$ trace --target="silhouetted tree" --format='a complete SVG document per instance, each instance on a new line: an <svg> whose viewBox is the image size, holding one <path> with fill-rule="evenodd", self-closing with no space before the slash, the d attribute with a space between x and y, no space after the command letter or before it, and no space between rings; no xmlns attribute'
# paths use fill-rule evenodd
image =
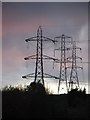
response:
<svg viewBox="0 0 90 120"><path fill-rule="evenodd" d="M69 106L74 107L75 107L80 104L81 101L85 100L86 95L85 97L86 91L85 87L82 91L82 89L74 88L76 89L70 89L72 90L68 92L68 96L69 94L68 100Z"/></svg>
<svg viewBox="0 0 90 120"><path fill-rule="evenodd" d="M86 88L84 88L83 93L86 94Z"/></svg>
<svg viewBox="0 0 90 120"><path fill-rule="evenodd" d="M28 86L27 87L28 92L32 93L31 94L44 95L46 94L45 87L39 82L35 83L37 82L30 82L32 83Z"/></svg>

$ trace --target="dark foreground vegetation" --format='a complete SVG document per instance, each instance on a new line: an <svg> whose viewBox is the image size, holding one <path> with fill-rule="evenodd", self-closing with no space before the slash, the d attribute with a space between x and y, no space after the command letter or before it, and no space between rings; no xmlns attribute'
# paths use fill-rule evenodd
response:
<svg viewBox="0 0 90 120"><path fill-rule="evenodd" d="M67 94L59 95L48 94L50 93L48 92L46 92L45 88L39 83L34 83L34 82L30 84L31 85L26 87L28 88L22 89L10 87L8 88L4 88L2 92L2 120L5 119L7 120L12 119L12 120L15 119L30 119L28 120L34 119L38 119L38 118L43 120L48 118L56 120L56 119L60 119L68 118L73 120L75 118L83 118L88 119L88 104L90 96L86 94L85 95L85 90L81 91L81 90L79 91L76 89L73 90Z"/></svg>

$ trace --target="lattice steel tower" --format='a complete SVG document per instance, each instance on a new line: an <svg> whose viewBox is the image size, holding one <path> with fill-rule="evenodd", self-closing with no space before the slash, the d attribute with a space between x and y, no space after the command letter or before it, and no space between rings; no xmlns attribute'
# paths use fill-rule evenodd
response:
<svg viewBox="0 0 90 120"><path fill-rule="evenodd" d="M43 36L42 33L42 29L40 25L37 31L37 36L33 37L30 38L25 40L27 42L32 41L36 41L37 43L36 55L34 55L24 58L25 60L29 60L29 58L32 59L36 59L36 62L35 73L27 74L29 75L22 76L22 78L34 77L34 80L35 82L40 81L44 86L44 78L54 78L59 79L56 77L43 72L43 59L49 59L47 60L51 59L49 60L55 60L55 58L50 57L46 55L43 55L43 41L53 41L51 42L55 43L55 41L49 38Z"/></svg>
<svg viewBox="0 0 90 120"><path fill-rule="evenodd" d="M35 76L35 83L36 81L37 80L42 80L43 86L44 84L43 71L43 64L42 51L42 30L40 26L37 31L37 50L36 59L36 63ZM39 76L40 76L40 77L39 78Z"/></svg>
<svg viewBox="0 0 90 120"><path fill-rule="evenodd" d="M72 46L73 44L72 48L71 48L68 50L72 49L72 56L67 58L67 60L71 60L71 68L70 77L69 86L69 90L73 89L75 84L75 87L79 88L79 82L77 70L78 68L83 69L82 67L78 66L77 65L77 59L83 60L82 59L82 58L77 56L77 49L81 50L81 48L80 47L76 47L76 42L75 41L71 41L73 42ZM68 68L70 68L69 66Z"/></svg>
<svg viewBox="0 0 90 120"><path fill-rule="evenodd" d="M67 61L66 54L67 48L66 47L66 43L69 42L71 43L72 38L63 34L64 35L58 36L60 37L55 37L55 39L60 39L60 41L61 45L59 49L54 49L56 50L60 50L61 51L60 62L60 68L59 81L58 88L58 92L59 94L60 87L60 83L63 82L61 81L66 82L66 90L68 90L67 79L67 69L66 65ZM69 39L68 41L66 40Z"/></svg>

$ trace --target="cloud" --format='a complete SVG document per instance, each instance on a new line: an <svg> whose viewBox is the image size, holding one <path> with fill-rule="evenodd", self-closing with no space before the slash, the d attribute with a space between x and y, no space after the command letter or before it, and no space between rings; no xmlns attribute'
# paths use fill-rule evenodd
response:
<svg viewBox="0 0 90 120"><path fill-rule="evenodd" d="M82 62L88 62L88 24L87 23L85 24L81 27L80 31L78 31L78 35L79 45L77 42L77 46L80 46L82 48L82 52L81 55L79 51L78 56L82 57ZM80 82L84 82L82 83L87 82L88 84L88 63L83 63L79 65L83 66L83 71L81 75L82 77L80 78L84 79Z"/></svg>
<svg viewBox="0 0 90 120"><path fill-rule="evenodd" d="M0 45L3 45L1 44L2 36L2 3L0 1Z"/></svg>
<svg viewBox="0 0 90 120"><path fill-rule="evenodd" d="M44 18L40 19L42 18L37 18L37 20L33 19L34 20L29 20L29 19L23 22L24 21L20 21L13 23L13 22L6 24L3 22L3 36L14 35L18 34L33 33L34 32L35 34L35 29L37 29L39 25L44 26L50 26L52 24L51 20L47 18Z"/></svg>
<svg viewBox="0 0 90 120"><path fill-rule="evenodd" d="M88 23L87 23L81 27L81 30L79 34L78 32L79 36L79 39L82 43L83 39L84 41L88 41Z"/></svg>
<svg viewBox="0 0 90 120"><path fill-rule="evenodd" d="M64 33L71 36L81 40L85 38L86 34L86 29L87 29L86 25L83 25L87 20L87 16L86 12L87 12L86 6L85 8L83 4L73 4L71 8L70 6L72 5L67 4L63 5L63 6L57 3L51 3L53 4L47 3L46 5L44 2L42 7L38 2L37 4L35 3L26 5L26 3L23 4L19 3L20 4L17 3L17 8L15 3L14 3L9 4L5 3L6 6L3 7L3 46L2 44L3 50L3 79L4 84L10 84L23 83L24 80L20 79L22 78L20 77L26 73L27 74L23 58L28 55L33 55L31 54L35 53L36 49L31 43L30 45L30 49L27 55L25 47L26 47L26 45L24 39L27 38L34 36L32 35L36 36L36 32L39 25L41 25L43 29L45 36L54 38L55 37L60 35L63 33ZM52 67L47 68L47 66L52 65L52 64L48 62L49 63L45 63L45 68L44 66L45 71L51 74L55 74L58 75L59 71L59 66L56 71L52 71L48 70L53 68ZM30 60L30 62L28 72L29 74L32 70L34 73L35 64L34 67ZM53 49L45 49L45 53L51 55L49 56L53 56ZM81 47L86 48L86 45L82 43L83 44L80 44ZM49 43L43 45L45 46L43 47L48 47ZM84 57L86 54L86 49L83 55ZM53 79L53 83L57 83L58 82L54 80ZM52 81L52 80L50 81L51 83ZM76 8L77 5L77 10Z"/></svg>
<svg viewBox="0 0 90 120"><path fill-rule="evenodd" d="M82 54L84 61L87 61L88 63L88 24L84 24L86 25L83 25L81 29L78 33L78 41L81 43L77 44L82 48Z"/></svg>
<svg viewBox="0 0 90 120"><path fill-rule="evenodd" d="M18 67L22 60L24 55L26 55L24 53L13 47L13 48L3 51L3 69L4 67L8 69L6 70L10 70L11 68L11 72L13 68L14 70L17 66Z"/></svg>

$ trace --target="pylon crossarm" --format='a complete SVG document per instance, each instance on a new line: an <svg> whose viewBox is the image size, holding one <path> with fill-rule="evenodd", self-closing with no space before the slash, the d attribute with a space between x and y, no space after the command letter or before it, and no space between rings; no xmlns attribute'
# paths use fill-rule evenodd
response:
<svg viewBox="0 0 90 120"><path fill-rule="evenodd" d="M81 59L82 61L82 58L77 56L76 55L76 59Z"/></svg>
<svg viewBox="0 0 90 120"><path fill-rule="evenodd" d="M58 41L51 39L47 37L42 36L43 41L52 41L54 43ZM27 42L32 41L36 41L37 40L37 36L33 37L32 37L25 40Z"/></svg>
<svg viewBox="0 0 90 120"><path fill-rule="evenodd" d="M62 63L61 60L56 60L53 62L58 63ZM72 63L72 61L68 61L70 60L67 61L63 63Z"/></svg>
<svg viewBox="0 0 90 120"><path fill-rule="evenodd" d="M82 58L77 56L75 56L75 59L81 59L82 61ZM74 59L72 57L68 57L67 60L70 59Z"/></svg>
<svg viewBox="0 0 90 120"><path fill-rule="evenodd" d="M83 69L83 67L78 66L74 66L74 68L78 68ZM72 68L72 66L70 67L65 67L68 68Z"/></svg>
<svg viewBox="0 0 90 120"><path fill-rule="evenodd" d="M80 61L82 62L78 62L76 63L81 63L88 64L90 62L84 61L85 62ZM71 63L73 62L67 59L67 62L65 63ZM58 62L57 61L57 63L58 63Z"/></svg>
<svg viewBox="0 0 90 120"><path fill-rule="evenodd" d="M58 77L50 75L46 73L44 73L44 78L51 78L60 79ZM24 78L33 77L34 79L35 75L34 73L30 73L32 74L28 74L24 76L21 77ZM37 76L40 78L42 76Z"/></svg>
<svg viewBox="0 0 90 120"><path fill-rule="evenodd" d="M56 37L54 38L60 38L64 37L67 38L71 38L72 40L72 37L68 36L67 36L63 34L63 35Z"/></svg>
<svg viewBox="0 0 90 120"><path fill-rule="evenodd" d="M53 57L47 56L48 55L43 55L43 59L45 59L57 61L59 62L59 60ZM23 59L27 60L32 59L36 59L36 55L33 55L31 56L26 57Z"/></svg>
<svg viewBox="0 0 90 120"><path fill-rule="evenodd" d="M76 49L83 50L79 47L74 48Z"/></svg>
<svg viewBox="0 0 90 120"><path fill-rule="evenodd" d="M53 43L57 42L57 41L43 36L42 35L43 41L52 41Z"/></svg>
<svg viewBox="0 0 90 120"><path fill-rule="evenodd" d="M58 59L53 62L55 63L60 63L62 62Z"/></svg>
<svg viewBox="0 0 90 120"><path fill-rule="evenodd" d="M74 48L70 47L72 48L65 48L68 50L79 49L81 50L81 48L79 47Z"/></svg>
<svg viewBox="0 0 90 120"><path fill-rule="evenodd" d="M43 55L45 58L42 59L50 59L55 61L55 60L59 61L59 60L53 57L47 56L48 55Z"/></svg>
<svg viewBox="0 0 90 120"><path fill-rule="evenodd" d="M65 38L71 38L72 40L72 37L65 35L64 34Z"/></svg>
<svg viewBox="0 0 90 120"><path fill-rule="evenodd" d="M53 39L62 38L62 34L61 36L56 37Z"/></svg>
<svg viewBox="0 0 90 120"><path fill-rule="evenodd" d="M83 69L83 67L79 66L75 67L78 68Z"/></svg>
<svg viewBox="0 0 90 120"><path fill-rule="evenodd" d="M23 78L27 78L32 76L33 75L35 74L33 73L29 74L28 74L24 76L21 77Z"/></svg>
<svg viewBox="0 0 90 120"><path fill-rule="evenodd" d="M25 60L34 59L34 57L37 55L32 55L24 58ZM35 57L35 59L36 59L36 58Z"/></svg>
<svg viewBox="0 0 90 120"><path fill-rule="evenodd" d="M70 47L68 48L65 49L67 50L72 50L74 48Z"/></svg>
<svg viewBox="0 0 90 120"><path fill-rule="evenodd" d="M58 79L60 78L55 76L45 73L44 74L45 76L46 74L48 78L53 78Z"/></svg>
<svg viewBox="0 0 90 120"><path fill-rule="evenodd" d="M37 36L33 37L32 37L25 40L27 42L32 41L36 41L37 40Z"/></svg>
<svg viewBox="0 0 90 120"><path fill-rule="evenodd" d="M60 46L59 48L53 49L56 51L57 50L61 50ZM63 50L69 50L71 48L66 48Z"/></svg>

